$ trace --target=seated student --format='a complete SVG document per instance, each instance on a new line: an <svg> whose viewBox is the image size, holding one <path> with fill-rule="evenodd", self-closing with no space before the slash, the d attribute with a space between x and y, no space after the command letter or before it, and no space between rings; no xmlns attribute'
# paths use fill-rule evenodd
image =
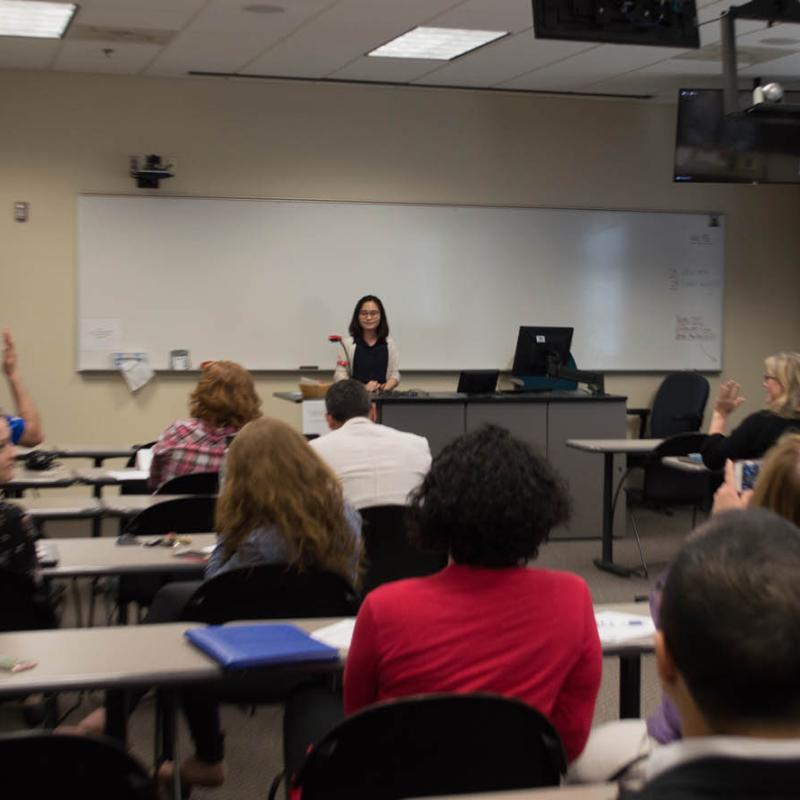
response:
<svg viewBox="0 0 800 800"><path fill-rule="evenodd" d="M230 361L214 361L204 364L199 381L190 398L190 419L176 421L163 432L154 447L148 484L154 490L171 478L198 472L218 472L222 464L229 438L248 422L259 417L261 404L251 374L238 364Z"/></svg>
<svg viewBox="0 0 800 800"><path fill-rule="evenodd" d="M655 747L679 740L682 736L682 726L678 711L669 696L664 695L658 708L647 720L618 720L603 724L593 730L584 753L571 769L569 778L573 782L593 782L606 780L629 769L634 777L638 772L640 763ZM740 494L737 490L732 461L726 462L725 480L715 494L712 513L716 515L726 511L743 509L748 506L765 508L779 514L795 524L800 523L800 433L784 435L766 455L754 489ZM653 619L658 623L660 612L661 596L667 572L656 580L651 594L650 603Z"/></svg>
<svg viewBox="0 0 800 800"><path fill-rule="evenodd" d="M701 448L704 463L711 469L721 469L726 459L759 459L786 432L793 429L800 430L800 353L782 352L768 357L764 362L765 368L762 385L766 393L765 402L766 408L751 414L729 435L725 435L729 415L746 401L739 395L740 385L732 380L721 383L709 427L709 436Z"/></svg>
<svg viewBox="0 0 800 800"><path fill-rule="evenodd" d="M719 798L800 798L800 648L797 643L800 624L800 530L785 519L761 508L717 515L702 529L702 534L688 541L671 565L662 596L661 617L656 638L656 662L663 689L672 698L681 716L684 740L656 749L646 764L647 780L642 790L620 796L648 800Z"/></svg>
<svg viewBox="0 0 800 800"><path fill-rule="evenodd" d="M40 584L40 578L35 546L35 538L30 519L18 506L0 500L0 568L31 579L34 585ZM15 464L15 448L12 442L10 428L4 418L0 417L0 487L13 478Z"/></svg>
<svg viewBox="0 0 800 800"><path fill-rule="evenodd" d="M15 411L15 415L2 415L10 429L11 443L32 447L41 443L44 438L40 418L37 410L22 381L18 366L18 360L14 341L10 330L6 329L3 332L3 368L12 397Z"/></svg>
<svg viewBox="0 0 800 800"><path fill-rule="evenodd" d="M412 500L411 515L421 545L449 551L451 564L437 574L385 584L369 593L359 611L346 665L344 680L344 705L347 715L380 700L422 693L485 691L521 699L547 716L559 732L569 761L580 753L588 736L601 676L601 649L588 587L578 575L528 567L552 528L568 520L570 498L547 462L501 427L488 425L456 439L439 454Z"/></svg>
<svg viewBox="0 0 800 800"><path fill-rule="evenodd" d="M334 471L341 481L345 497L358 509L382 505L406 505L410 492L417 487L430 467L431 455L427 440L422 436L397 430L374 422L374 409L365 386L357 380L346 379L332 385L325 396L326 418L331 432L311 441L311 446Z"/></svg>
<svg viewBox="0 0 800 800"><path fill-rule="evenodd" d="M206 579L236 568L261 564L288 563L301 568L317 568L338 572L356 585L361 555L360 515L344 501L338 481L329 468L315 455L302 435L280 420L264 417L245 424L228 449L225 476L217 506L217 529L220 538L206 568ZM181 774L184 785L219 786L224 780L224 738L220 726L218 706L213 697L201 692L187 692L184 697L184 708L197 753L182 763ZM151 624L180 620L182 609L201 582L170 583L158 592L144 621ZM105 710L98 709L79 723L78 729L89 734L102 732L105 725ZM171 780L173 764L166 761L159 774L165 780Z"/></svg>

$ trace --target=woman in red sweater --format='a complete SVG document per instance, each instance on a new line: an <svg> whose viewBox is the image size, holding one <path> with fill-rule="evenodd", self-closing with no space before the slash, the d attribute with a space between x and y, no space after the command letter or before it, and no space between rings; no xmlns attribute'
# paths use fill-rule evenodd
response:
<svg viewBox="0 0 800 800"><path fill-rule="evenodd" d="M429 474L413 496L411 508L415 537L423 547L449 551L451 564L435 575L385 584L368 594L359 612L345 670L344 685L345 714L350 714L376 701L421 693L482 691L519 698L546 715L559 732L569 761L580 755L588 736L601 677L601 650L588 585L577 575L527 567L552 528L568 520L569 496L547 462L501 427L485 426L454 441L434 460Z"/></svg>

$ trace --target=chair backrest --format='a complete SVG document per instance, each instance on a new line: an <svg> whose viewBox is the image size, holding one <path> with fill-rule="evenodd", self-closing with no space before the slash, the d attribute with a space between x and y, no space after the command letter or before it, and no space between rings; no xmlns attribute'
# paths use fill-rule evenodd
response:
<svg viewBox="0 0 800 800"><path fill-rule="evenodd" d="M695 372L674 372L665 377L656 393L650 417L650 435L654 438L664 438L679 433L696 431L700 429L709 393L709 383L705 377Z"/></svg>
<svg viewBox="0 0 800 800"><path fill-rule="evenodd" d="M351 585L341 576L330 571L312 570L300 572L286 564L265 564L236 569L225 572L203 583L185 606L181 619L209 624L222 624L231 620L252 619L281 619L352 616L356 613L357 599Z"/></svg>
<svg viewBox="0 0 800 800"><path fill-rule="evenodd" d="M518 700L487 694L438 694L405 698L378 704L353 715L335 728L312 749L295 777L295 785L301 787L303 800L346 797L350 800L392 800L399 798L495 791L557 785L566 769L566 760L558 733L544 715Z"/></svg>
<svg viewBox="0 0 800 800"><path fill-rule="evenodd" d="M57 626L54 612L43 587L37 587L29 577L6 569L0 569L0 632L47 629Z"/></svg>
<svg viewBox="0 0 800 800"><path fill-rule="evenodd" d="M217 495L219 490L219 472L200 472L177 476L165 482L155 490L155 494L167 494Z"/></svg>
<svg viewBox="0 0 800 800"><path fill-rule="evenodd" d="M365 549L366 571L363 583L363 594L384 583L404 578L421 576L431 574L443 568L447 562L447 554L421 550L409 540L407 529L407 508L403 506L378 506L361 509L363 521L362 535Z"/></svg>
<svg viewBox="0 0 800 800"><path fill-rule="evenodd" d="M8 797L26 797L35 800L65 796L79 797L88 800L157 800L158 795L153 781L143 766L118 743L106 737L53 733L46 731L29 731L18 733L0 735L0 761L3 765L3 788Z"/></svg>
<svg viewBox="0 0 800 800"><path fill-rule="evenodd" d="M667 456L683 456L700 451L707 437L704 433L692 432L676 434L667 438L653 450L645 465L643 488L643 497L649 501L699 504L708 499L712 474L705 472L682 472L662 464L661 459Z"/></svg>
<svg viewBox="0 0 800 800"><path fill-rule="evenodd" d="M138 534L162 534L172 532L180 533L203 532L213 532L215 527L214 519L216 504L216 496L199 495L191 497L177 498L159 503L143 510L130 520L126 528L127 533Z"/></svg>

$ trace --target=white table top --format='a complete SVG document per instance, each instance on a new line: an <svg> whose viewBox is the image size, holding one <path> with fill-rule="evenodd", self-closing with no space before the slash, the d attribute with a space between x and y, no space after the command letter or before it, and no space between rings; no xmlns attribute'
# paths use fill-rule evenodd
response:
<svg viewBox="0 0 800 800"><path fill-rule="evenodd" d="M13 478L4 485L12 489L28 486L41 488L70 486L75 482L75 477L72 470L59 466L46 470L32 470L16 467Z"/></svg>
<svg viewBox="0 0 800 800"><path fill-rule="evenodd" d="M155 625L135 625L7 633L0 634L0 655L35 661L37 665L32 669L16 673L0 671L0 696L18 693L88 689L118 689L134 686L160 686L213 681L222 677L223 672L215 662L185 640L182 632L198 625L181 622ZM323 665L304 664L274 667L280 670L328 671L341 666L327 662ZM312 620L288 620L309 632L338 620L321 618Z"/></svg>
<svg viewBox="0 0 800 800"><path fill-rule="evenodd" d="M134 481L148 480L149 472L132 468L126 468L86 467L74 469L73 473L76 479L84 483L96 485L107 485L120 484L129 480Z"/></svg>
<svg viewBox="0 0 800 800"><path fill-rule="evenodd" d="M698 462L690 459L686 456L667 456L661 459L662 463L666 466L680 471L692 473L709 473L713 472L707 468L702 462Z"/></svg>
<svg viewBox="0 0 800 800"><path fill-rule="evenodd" d="M58 518L89 518L102 515L102 505L98 499L90 497L81 497L73 495L60 496L49 493L43 496L35 497L9 498L8 502L22 508L32 517L37 519Z"/></svg>
<svg viewBox="0 0 800 800"><path fill-rule="evenodd" d="M566 786L537 789L526 789L494 792L431 797L426 800L616 800L619 790L617 784L611 783L601 783L599 784Z"/></svg>
<svg viewBox="0 0 800 800"><path fill-rule="evenodd" d="M202 559L176 556L172 547L159 546L148 547L143 544L119 545L114 538L86 537L47 540L55 543L59 558L58 565L43 568L42 572L47 577L55 578L165 572L196 572L204 566ZM191 549L198 549L216 544L216 534L210 533L191 534ZM142 542L151 537L142 537Z"/></svg>
<svg viewBox="0 0 800 800"><path fill-rule="evenodd" d="M156 505L170 500L196 496L194 495L169 495L165 494L157 495L148 494L144 495L118 495L104 496L100 501L105 516L125 516L132 515Z"/></svg>
<svg viewBox="0 0 800 800"><path fill-rule="evenodd" d="M566 439L566 445L572 448L589 452L629 454L644 454L652 452L663 440L659 439L632 439L622 438L620 439Z"/></svg>

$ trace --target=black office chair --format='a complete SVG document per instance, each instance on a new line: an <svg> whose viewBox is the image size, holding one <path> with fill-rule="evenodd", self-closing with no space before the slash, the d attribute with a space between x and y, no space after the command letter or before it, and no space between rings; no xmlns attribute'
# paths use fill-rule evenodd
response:
<svg viewBox="0 0 800 800"><path fill-rule="evenodd" d="M291 783L302 790L303 800L329 800L346 797L350 800L396 800L400 798L485 792L558 785L566 769L566 759L558 733L544 715L518 700L487 694L439 694L412 697L376 704L345 720L313 747ZM274 798L277 787L274 783L269 797Z"/></svg>
<svg viewBox="0 0 800 800"><path fill-rule="evenodd" d="M165 482L157 488L154 494L159 495L217 495L219 490L219 472L198 472L185 475L177 476Z"/></svg>
<svg viewBox="0 0 800 800"><path fill-rule="evenodd" d="M350 583L340 575L329 571L311 569L300 571L286 564L266 564L235 569L218 575L200 585L184 607L181 620L217 625L236 620L292 619L355 616L359 598ZM215 701L249 706L282 702L288 695L302 687L318 682L317 678L289 675L274 675L266 680L262 673L245 670L235 676L224 691L213 691ZM172 758L174 732L170 725L172 717L165 713L163 697L158 695L158 718L161 731L160 737L164 757Z"/></svg>
<svg viewBox="0 0 800 800"><path fill-rule="evenodd" d="M0 567L0 631L6 632L47 629L57 627L57 619L45 587L37 586L30 577Z"/></svg>
<svg viewBox="0 0 800 800"><path fill-rule="evenodd" d="M42 731L31 731L22 733L0 734L0 761L3 765L3 785L5 796L35 800L68 796L79 797L86 800L159 800L154 782L144 767L117 742L107 737L75 735Z"/></svg>
<svg viewBox="0 0 800 800"><path fill-rule="evenodd" d="M194 533L213 532L215 527L216 496L198 495L167 500L145 509L131 519L126 527L125 534L141 536L171 533ZM165 584L174 580L188 580L194 577L202 578L203 567L199 565L196 576L184 571L178 574L154 575L122 575L117 582L116 607L120 624L126 624L128 617L128 611L130 603L136 603L140 610L149 605L157 591Z"/></svg>
<svg viewBox="0 0 800 800"><path fill-rule="evenodd" d="M124 495L143 494L148 494L150 491L147 480L137 480L133 481L125 481L120 484L120 494ZM144 449L150 449L155 445L157 440L153 440L142 444L133 444L133 452L124 465L128 468L133 468L136 464L136 459L138 451Z"/></svg>
<svg viewBox="0 0 800 800"><path fill-rule="evenodd" d="M357 597L350 583L337 573L318 570L299 571L285 564L263 564L251 567L244 567L225 572L203 583L188 602L182 616L182 620L210 624L223 624L231 620L308 618L354 616L357 606Z"/></svg>
<svg viewBox="0 0 800 800"><path fill-rule="evenodd" d="M365 550L366 572L363 582L363 596L383 583L405 578L422 576L434 573L443 568L447 562L447 554L422 550L409 540L407 529L407 507L388 505L361 509L363 521L362 534Z"/></svg>
<svg viewBox="0 0 800 800"><path fill-rule="evenodd" d="M652 409L640 408L628 408L626 414L639 416L639 438L644 438L649 418L649 438L664 438L680 433L698 431L701 427L709 392L709 383L705 377L696 372L684 371L669 374L664 378L656 393L653 403Z"/></svg>

